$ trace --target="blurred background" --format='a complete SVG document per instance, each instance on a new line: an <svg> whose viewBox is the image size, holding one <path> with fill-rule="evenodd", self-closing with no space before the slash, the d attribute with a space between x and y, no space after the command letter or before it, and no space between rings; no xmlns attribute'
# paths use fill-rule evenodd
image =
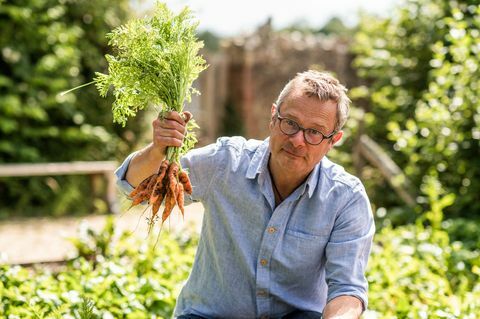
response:
<svg viewBox="0 0 480 319"><path fill-rule="evenodd" d="M336 75L348 88L353 103L344 141L329 156L363 181L370 197L377 225L377 233L369 267L370 305L365 318L480 318L480 102L480 4L478 0L460 1L435 0L341 1L330 2L298 0L294 3L267 1L230 2L211 0L167 1L168 7L176 12L189 5L199 22L198 36L204 43L202 54L209 65L194 84L201 93L186 106L194 115L200 127L197 131L200 146L213 142L220 136L242 135L248 138L263 139L267 136L271 105L283 87L296 73L309 69L326 70ZM112 97L101 98L94 86L90 85L64 95L60 92L91 81L96 72L107 72L106 54L111 52L104 35L130 19L151 14L154 1L27 0L23 1L0 1L0 254L6 265L0 269L0 314L21 317L37 313L40 317L74 315L91 305L93 316L120 318L169 317L177 291L188 274L195 249L201 214L194 218L194 225L162 236L159 249L146 248L140 253L124 238L113 245L113 233L117 227L110 226L107 215L125 216L126 201L115 190L112 172L125 156L147 144L151 133L150 124L156 115L152 110L141 112L123 127L112 122ZM40 231L37 221L48 222L45 246L54 251L56 246L48 238L66 226L93 216L101 216L101 227L81 233L71 242L69 255L58 260L60 269L48 278L44 265L52 259L47 251L36 249L43 258L29 258L28 244L17 248L21 241L29 241L24 229L31 226L31 237ZM85 284L85 280L113 282L119 273L126 279L125 286L104 290L113 301L110 305L100 302L99 290ZM17 286L28 278L32 271L37 274L22 294L45 292L26 310ZM68 280L72 285L56 286L64 267L78 276ZM8 247L24 258L13 259L5 252ZM127 309L121 307L121 295L131 301ZM176 261L160 259L165 254L176 254ZM132 287L143 276L149 282ZM171 275L179 267L186 267L181 274ZM145 274L134 275L141 266ZM203 207L196 206L190 210L202 211Z"/></svg>

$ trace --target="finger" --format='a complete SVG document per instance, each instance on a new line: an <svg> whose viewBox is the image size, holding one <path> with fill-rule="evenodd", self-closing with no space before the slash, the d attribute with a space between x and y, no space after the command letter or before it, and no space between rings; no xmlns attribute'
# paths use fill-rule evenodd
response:
<svg viewBox="0 0 480 319"><path fill-rule="evenodd" d="M181 134L185 134L185 123L181 124L175 120L167 119L155 119L153 122L153 126L154 130L160 129L175 130L181 133Z"/></svg>
<svg viewBox="0 0 480 319"><path fill-rule="evenodd" d="M154 144L160 146L168 147L169 146L173 146L180 147L182 146L183 136L179 138L178 136L174 136L162 135L158 134L154 136Z"/></svg>
<svg viewBox="0 0 480 319"><path fill-rule="evenodd" d="M162 137L175 138L180 140L183 139L184 135L184 132L178 131L178 130L160 127L158 127L158 128L154 130L154 137Z"/></svg>
<svg viewBox="0 0 480 319"><path fill-rule="evenodd" d="M193 115L192 113L188 111L184 111L182 114L183 120L184 118L185 123L187 123L192 119Z"/></svg>
<svg viewBox="0 0 480 319"><path fill-rule="evenodd" d="M169 146L176 147L181 147L182 145L182 140L181 140L174 138L163 137L160 139L155 139L153 144L165 147L171 147Z"/></svg>
<svg viewBox="0 0 480 319"><path fill-rule="evenodd" d="M165 113L163 118L166 120L175 121L179 123L181 125L185 125L186 122L185 121L181 114L180 114L176 111L170 111L166 113Z"/></svg>
<svg viewBox="0 0 480 319"><path fill-rule="evenodd" d="M185 130L183 126L181 131L177 131L179 130L169 128L165 128L165 121L163 120L156 119L152 122L153 128L153 135L152 133L153 144L158 147L164 151L166 147L172 146L181 147L184 136L184 132Z"/></svg>

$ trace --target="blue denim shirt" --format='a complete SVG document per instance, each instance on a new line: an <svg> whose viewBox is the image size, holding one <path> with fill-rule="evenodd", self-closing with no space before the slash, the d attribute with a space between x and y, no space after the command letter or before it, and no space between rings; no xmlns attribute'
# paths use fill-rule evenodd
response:
<svg viewBox="0 0 480 319"><path fill-rule="evenodd" d="M328 301L340 295L350 295L359 298L367 307L367 282L364 274L374 233L374 222L368 198L361 182L325 157L315 168L305 182L276 207L268 168L269 150L269 141L246 140L239 137L218 139L217 143L191 151L181 159L182 166L188 169L193 187L192 199L203 203L205 210L199 244L192 271L177 300L175 315L194 314L210 318L278 318L296 309L321 312ZM121 187L127 191L132 190L124 178L132 154L116 172Z"/></svg>

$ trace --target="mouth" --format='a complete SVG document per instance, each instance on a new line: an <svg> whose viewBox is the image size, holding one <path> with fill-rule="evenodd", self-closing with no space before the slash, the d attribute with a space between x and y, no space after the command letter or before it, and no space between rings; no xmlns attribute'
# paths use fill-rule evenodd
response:
<svg viewBox="0 0 480 319"><path fill-rule="evenodd" d="M295 158L299 158L303 157L303 154L299 153L301 152L296 152L288 148L285 147L281 149L290 156Z"/></svg>

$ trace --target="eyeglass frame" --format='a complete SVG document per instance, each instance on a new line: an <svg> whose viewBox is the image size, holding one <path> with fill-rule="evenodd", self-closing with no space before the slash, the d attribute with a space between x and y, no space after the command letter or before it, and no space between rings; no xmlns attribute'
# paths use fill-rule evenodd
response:
<svg viewBox="0 0 480 319"><path fill-rule="evenodd" d="M296 135L299 131L303 131L303 137L306 143L310 144L311 145L318 145L322 143L325 140L331 139L334 135L338 133L338 131L334 130L331 134L327 135L325 135L320 131L315 129L309 128L305 128L301 126L295 121L289 118L284 117L280 116L279 109L279 108L276 104L275 106L276 112L275 116L279 121L279 125L280 131L284 134L288 136L292 136ZM297 130L293 133L289 134L285 132L284 131L281 126L281 122L285 120L287 120L292 122L297 126ZM306 135L305 135L307 130L318 132L322 137L322 139L317 143L312 143L308 141Z"/></svg>

